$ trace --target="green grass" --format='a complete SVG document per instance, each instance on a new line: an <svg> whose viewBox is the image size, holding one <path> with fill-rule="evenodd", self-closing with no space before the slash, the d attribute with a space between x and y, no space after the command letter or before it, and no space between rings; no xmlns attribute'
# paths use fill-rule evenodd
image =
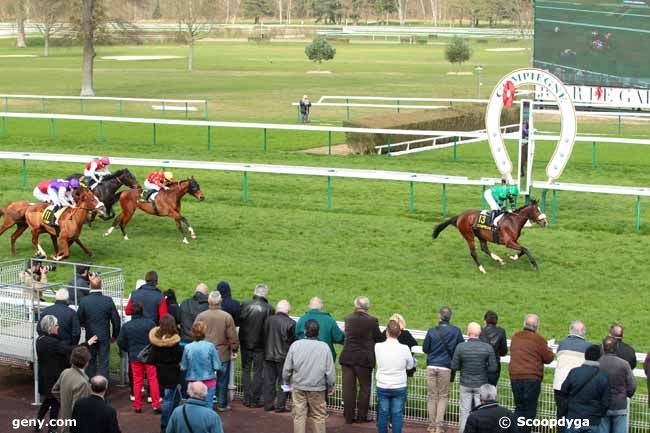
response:
<svg viewBox="0 0 650 433"><path fill-rule="evenodd" d="M184 298L202 280L213 286L222 278L230 281L237 299L248 299L256 282L269 283L271 301L288 298L299 315L312 295L323 296L327 309L340 319L351 310L354 296L366 293L372 300L372 312L384 323L393 312L402 312L411 328L425 329L434 323L438 306L449 303L455 308L454 321L464 327L467 322L480 319L487 308L498 311L509 334L520 328L524 313L540 313L545 337L563 339L571 320L578 318L587 322L589 339L600 340L613 320L621 320L626 326L626 338L640 350L650 347L650 338L645 332L650 274L646 265L649 225L642 225L641 233L634 232L635 198L559 192L557 224L547 230L527 229L521 240L537 258L541 269L536 274L525 259L501 268L484 255L480 256L489 274L479 275L460 236L451 228L433 243L430 230L441 220L441 186L415 184L415 212L408 213L409 188L405 183L332 179L332 210L326 208L327 179L251 173L248 177L249 203L242 202L242 174L174 170L177 177L196 175L207 198L202 204L189 197L183 203L183 211L197 231L198 240L184 246L172 221L137 213L128 228L131 241L123 241L118 234L103 239L104 222L84 231L83 238L95 253L94 264L123 267L129 288L151 268L159 270L162 288L174 287ZM210 99L210 119L240 121L296 122L292 102L307 92L315 101L321 94L453 97L475 97L476 76L448 76L442 46L361 45L339 46L336 60L323 66L331 75L306 74L315 67L306 60L302 44L287 43L266 45L202 42L197 49L196 71L186 73L184 60L148 62L96 62L96 90L98 95ZM106 124L106 143L98 143L98 124L56 121L56 140L50 140L47 121L11 119L8 136L0 138L0 150L41 151L50 152L379 169L460 175L476 178L497 175L485 142L459 147L456 163L450 149L391 159L375 156L315 156L296 151L327 144L327 133L270 132L268 152L262 152L262 131L217 128L214 151L208 153L205 129L159 127L157 145L153 147L150 126ZM53 49L51 58L1 58L2 93L77 94L80 80L80 49L74 47ZM598 144L598 169L591 170L591 144L578 143L562 181L646 186L650 155L644 146ZM29 189L21 190L20 161L1 161L1 203L29 197L36 181L81 170L81 165L28 162ZM473 44L474 58L463 70L471 71L476 63L483 65L483 97L503 74L527 64L529 52L493 53L484 50L500 46L492 41L488 44ZM448 186L448 214L481 205L481 188ZM98 47L98 55L186 54L185 47L167 46ZM539 143L535 164L536 179L543 179L546 163L553 149L550 143ZM338 123L345 117L345 110L314 110L314 122ZM616 124L580 122L580 132L616 133ZM625 136L645 135L644 125L624 124ZM21 257L34 253L27 235L17 244ZM116 107L86 105L85 110L115 115ZM157 115L143 105L128 108L128 115ZM51 111L78 112L78 104L48 106ZM0 259L9 259L8 236L3 237ZM85 261L82 251L73 246L71 260ZM23 111L40 111L38 102L17 107ZM538 123L540 130L557 130L557 123ZM16 53L4 40L0 55ZM146 169L133 170L142 182ZM371 114L354 109L353 116ZM336 134L335 142L344 142L344 137ZM25 52L40 53L36 47Z"/></svg>

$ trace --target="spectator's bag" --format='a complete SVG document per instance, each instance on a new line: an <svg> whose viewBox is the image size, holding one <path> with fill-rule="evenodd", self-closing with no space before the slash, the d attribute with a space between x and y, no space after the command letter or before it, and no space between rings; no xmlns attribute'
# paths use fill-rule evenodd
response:
<svg viewBox="0 0 650 433"><path fill-rule="evenodd" d="M437 326L434 330L443 347L447 353L450 358L450 361L453 357L453 353L450 350L447 344L438 330ZM451 370L450 379L450 383L455 381L456 371L452 369Z"/></svg>
<svg viewBox="0 0 650 433"><path fill-rule="evenodd" d="M183 406L182 411L184 420L187 427L190 433L194 433L194 432L188 419L186 412L186 406Z"/></svg>
<svg viewBox="0 0 650 433"><path fill-rule="evenodd" d="M148 344L139 352L136 358L136 361L139 362L147 364L151 364L152 358L152 345Z"/></svg>

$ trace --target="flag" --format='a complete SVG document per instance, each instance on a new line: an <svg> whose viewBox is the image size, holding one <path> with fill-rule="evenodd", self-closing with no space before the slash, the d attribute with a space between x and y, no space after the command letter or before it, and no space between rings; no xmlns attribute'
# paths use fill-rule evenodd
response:
<svg viewBox="0 0 650 433"><path fill-rule="evenodd" d="M503 102L505 107L509 108L513 103L515 99L516 94L516 90L514 85L512 81L508 80L504 85L503 94Z"/></svg>

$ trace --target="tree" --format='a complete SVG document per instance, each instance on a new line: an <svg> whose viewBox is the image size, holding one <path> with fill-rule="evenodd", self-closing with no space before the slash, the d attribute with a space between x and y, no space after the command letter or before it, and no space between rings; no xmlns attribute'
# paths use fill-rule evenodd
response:
<svg viewBox="0 0 650 433"><path fill-rule="evenodd" d="M254 18L254 23L259 25L261 17L273 15L273 8L271 0L243 0L244 15L249 18Z"/></svg>
<svg viewBox="0 0 650 433"><path fill-rule="evenodd" d="M331 46L328 42L324 36L317 36L312 42L312 43L305 47L305 52L308 58L313 61L318 63L320 70L320 64L324 61L330 60L334 58L336 53L336 49Z"/></svg>
<svg viewBox="0 0 650 433"><path fill-rule="evenodd" d="M35 21L34 24L42 35L44 40L44 57L49 57L49 45L51 36L52 36L63 28L65 19L70 7L70 2L67 0L31 0L31 4Z"/></svg>
<svg viewBox="0 0 650 433"><path fill-rule="evenodd" d="M170 0L169 7L179 23L179 28L183 31L189 47L188 64L188 71L193 71L194 50L196 41L208 35L212 31L217 9L216 0L185 0L181 1L175 0Z"/></svg>
<svg viewBox="0 0 650 433"><path fill-rule="evenodd" d="M16 48L26 48L27 46L25 38L25 34L24 25L26 17L26 0L16 0L15 10L16 20L16 37L17 35L16 44Z"/></svg>
<svg viewBox="0 0 650 433"><path fill-rule="evenodd" d="M396 0L375 0L375 8L378 14L382 16L384 24L388 24L389 15L394 13L398 11L397 3Z"/></svg>
<svg viewBox="0 0 650 433"><path fill-rule="evenodd" d="M152 13L152 19L158 19L162 18L162 15L160 5L160 0L156 0L156 1L153 12Z"/></svg>
<svg viewBox="0 0 650 433"><path fill-rule="evenodd" d="M94 66L94 59L96 55L94 48L95 31L97 27L97 15L98 10L96 0L81 0L81 30L79 35L83 45L83 72L81 96L94 96L93 70Z"/></svg>
<svg viewBox="0 0 650 433"><path fill-rule="evenodd" d="M450 63L459 65L466 61L470 59L472 53L470 48L466 42L462 39L456 36L452 40L452 41L447 47L445 53L445 57Z"/></svg>
<svg viewBox="0 0 650 433"><path fill-rule="evenodd" d="M313 17L316 18L316 22L321 22L325 24L334 24L339 21L342 15L342 6L340 0L312 0L310 6Z"/></svg>

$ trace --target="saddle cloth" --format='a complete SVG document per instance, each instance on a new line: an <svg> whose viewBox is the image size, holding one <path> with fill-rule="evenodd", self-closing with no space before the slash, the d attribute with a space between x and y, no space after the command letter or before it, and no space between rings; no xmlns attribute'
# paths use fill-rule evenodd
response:
<svg viewBox="0 0 650 433"><path fill-rule="evenodd" d="M475 227L477 229L490 230L490 231L498 229L498 224L505 214L503 212L497 213L496 211L482 210L476 222Z"/></svg>
<svg viewBox="0 0 650 433"><path fill-rule="evenodd" d="M53 213L53 212L55 205L51 205L47 207L43 213L43 223L46 224L51 225L50 222L52 218L53 215L54 217L54 225L58 225L59 220L64 211L68 208L67 207L63 207L59 208L56 212Z"/></svg>

